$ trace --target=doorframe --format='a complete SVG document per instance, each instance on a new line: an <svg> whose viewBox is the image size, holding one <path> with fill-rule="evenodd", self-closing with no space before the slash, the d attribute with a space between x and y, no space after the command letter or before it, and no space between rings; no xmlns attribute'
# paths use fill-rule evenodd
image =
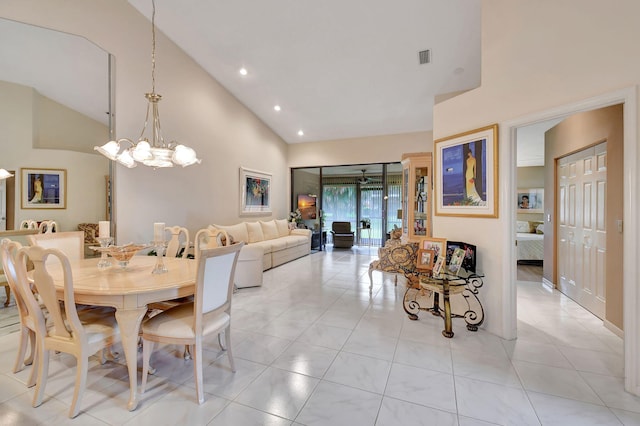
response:
<svg viewBox="0 0 640 426"><path fill-rule="evenodd" d="M624 253L638 253L640 237L640 222L637 197L639 192L638 173L640 166L637 145L637 86L632 86L581 101L545 110L501 123L499 132L500 140L505 141L501 145L500 164L504 166L506 180L502 181L501 187L502 213L505 217L508 231L503 234L503 245L506 249L502 272L504 305L502 321L503 335L508 339L517 339L517 274L515 245L516 233L516 207L517 173L516 154L517 128L556 118L564 118L570 115L623 103L623 138L624 160L623 164L624 198L623 214L624 226L623 251L623 314L625 390L640 397L640 288L637 281L640 270L634 255L624 256Z"/></svg>

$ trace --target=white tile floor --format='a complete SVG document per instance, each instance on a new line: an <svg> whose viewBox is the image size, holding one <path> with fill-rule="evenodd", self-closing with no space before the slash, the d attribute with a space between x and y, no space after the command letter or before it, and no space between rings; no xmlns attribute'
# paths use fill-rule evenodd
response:
<svg viewBox="0 0 640 426"><path fill-rule="evenodd" d="M418 321L409 321L401 306L404 286L394 287L391 277L375 273L374 295L369 298L367 268L375 250L329 251L317 253L266 272L262 288L244 289L234 296L232 340L238 372L231 374L226 357L214 341L207 345L204 379L207 398L202 406L196 404L191 362L180 359L181 348L169 346L159 349L151 360L157 369L136 411L127 412L128 384L124 365L108 363L103 366L93 359L80 415L74 421L66 418L73 387L74 360L64 355L54 355L44 404L34 409L30 404L33 391L24 386L29 368L15 375L11 373L17 342L16 333L0 337L0 424L165 425L443 425L640 425L640 399L623 391L623 343L596 319L567 298L536 283L518 282L519 340L506 342L482 330L475 333L467 331L462 320L454 320L454 339L442 338L442 320L424 313Z"/></svg>

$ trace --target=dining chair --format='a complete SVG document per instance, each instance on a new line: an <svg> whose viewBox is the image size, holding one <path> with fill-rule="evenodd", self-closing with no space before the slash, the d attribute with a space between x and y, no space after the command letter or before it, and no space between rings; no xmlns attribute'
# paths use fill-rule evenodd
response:
<svg viewBox="0 0 640 426"><path fill-rule="evenodd" d="M15 263L18 281L24 286L28 281L26 265L29 260L34 264L33 279L34 285L46 309L51 327L47 328L44 309L35 309L39 305L32 293L24 292L24 297L33 311L35 318L36 353L35 358L37 365L36 387L32 405L38 407L42 402L48 374L50 351L64 352L74 356L77 362L74 393L68 415L71 419L77 415L86 384L89 357L101 350L101 364L105 361L104 351L120 340L119 332L113 308L97 308L77 311L74 299L72 274L69 259L61 250L32 246L18 249ZM53 263L58 263L62 271L63 285L63 303L59 302L53 278L50 273Z"/></svg>
<svg viewBox="0 0 640 426"><path fill-rule="evenodd" d="M36 230L38 229L38 225L36 221L28 219L24 220L22 220L19 228L22 229Z"/></svg>
<svg viewBox="0 0 640 426"><path fill-rule="evenodd" d="M20 324L20 330L18 351L12 371L16 373L22 370L24 366L33 364L35 350L35 345L36 319L30 313L26 300L22 295L25 288L32 292L28 283L23 286L18 281L16 263L16 255L22 246L19 242L12 241L4 238L0 244L0 255L2 266L6 276L7 282L13 292L17 307ZM27 383L27 387L32 387L35 383L35 368L33 368ZM30 345L29 357L25 359L28 342Z"/></svg>
<svg viewBox="0 0 640 426"><path fill-rule="evenodd" d="M47 249L50 248L54 248L63 252L68 259L72 261L79 260L84 258L84 231L71 231L69 232L62 232L39 234L28 235L27 239L32 246L39 246Z"/></svg>
<svg viewBox="0 0 640 426"><path fill-rule="evenodd" d="M200 230L196 233L194 241L194 256L197 261L202 250L230 245L230 239L228 234L225 230L221 230L211 226Z"/></svg>
<svg viewBox="0 0 640 426"><path fill-rule="evenodd" d="M189 232L186 228L179 226L172 226L170 227L165 227L165 232L169 232L171 236L168 242L165 254L166 257L177 257L181 254L186 258L187 253L189 249L189 245L190 241L189 236ZM185 249L181 251L182 247Z"/></svg>
<svg viewBox="0 0 640 426"><path fill-rule="evenodd" d="M230 336L231 305L235 270L239 253L244 243L239 243L228 246L200 250L198 260L194 301L165 311L142 323L143 363L141 393L145 391L149 369L150 357L156 343L189 345L192 353L198 403L204 403L202 360L202 349L203 339L211 335L225 334L225 345L231 369L235 373L235 366L232 354Z"/></svg>
<svg viewBox="0 0 640 426"><path fill-rule="evenodd" d="M43 220L38 227L38 232L41 234L46 234L53 233L57 232L57 224L55 221L51 220Z"/></svg>

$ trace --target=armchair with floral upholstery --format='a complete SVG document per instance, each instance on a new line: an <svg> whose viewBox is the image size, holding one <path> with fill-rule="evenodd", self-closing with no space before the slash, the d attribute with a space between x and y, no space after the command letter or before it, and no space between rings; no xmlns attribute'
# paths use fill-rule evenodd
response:
<svg viewBox="0 0 640 426"><path fill-rule="evenodd" d="M426 271L421 271L416 268L416 261L419 248L419 244L411 242L403 243L398 239L389 239L384 247L378 248L378 253L379 259L370 263L368 272L370 280L370 293L373 286L372 273L374 271L396 274L395 281L397 287L397 274L402 274L407 280L407 285L418 288L419 284L420 276L426 274Z"/></svg>

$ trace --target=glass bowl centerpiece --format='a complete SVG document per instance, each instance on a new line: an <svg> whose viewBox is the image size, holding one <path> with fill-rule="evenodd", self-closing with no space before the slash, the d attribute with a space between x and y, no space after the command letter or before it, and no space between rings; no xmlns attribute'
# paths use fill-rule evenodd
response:
<svg viewBox="0 0 640 426"><path fill-rule="evenodd" d="M139 251L149 247L148 245L132 244L128 244L121 246L109 246L105 251L112 257L117 260L121 268L125 269L129 263L132 257Z"/></svg>

